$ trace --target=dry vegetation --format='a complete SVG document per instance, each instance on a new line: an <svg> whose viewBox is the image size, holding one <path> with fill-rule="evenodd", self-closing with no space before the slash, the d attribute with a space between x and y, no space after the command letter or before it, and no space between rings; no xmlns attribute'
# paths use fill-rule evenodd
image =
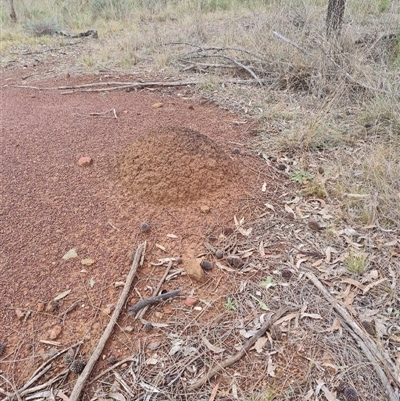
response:
<svg viewBox="0 0 400 401"><path fill-rule="evenodd" d="M331 292L350 306L360 320L371 320L365 310L379 310L374 317L379 331L390 324L398 330L399 296L397 287L399 256L400 204L400 2L386 0L348 1L342 35L339 41L326 41L324 21L327 2L318 0L292 1L164 0L120 1L111 0L22 2L16 1L19 25L11 25L5 7L1 11L2 30L0 47L4 68L19 49L66 46L67 39L38 35L51 32L57 27L75 32L88 29L98 29L99 39L84 42L85 50L67 70L76 72L119 71L140 72L176 79L195 78L201 82L193 89L203 96L254 121L258 136L247 147L271 164L283 164L288 178L299 182L298 192L291 205L297 217L306 222L314 216L323 216L324 236L317 241L300 233L303 224L283 224L278 215L259 220L252 225L254 236L249 239L235 238L237 248L242 250L277 244L280 240L297 249L302 246L318 250L331 264L329 270L320 269L319 279L331 283ZM358 388L359 399L388 400L371 363L365 360L350 335L337 339L342 330L335 326L337 317L331 304L307 281L296 287L287 285L293 275L302 278L299 260L290 251L285 263L286 274L274 275L279 263L273 261L259 271L263 261L253 260L248 276L235 276L237 291L215 302L215 317L188 331L185 322L176 322L175 334L166 333L166 340L158 351L158 358L166 367L163 378L151 365L142 363L145 354L138 354L128 368L119 372L121 380L109 376L102 384L103 397L111 391L133 397L123 383L137 377L144 392L152 395L165 381L164 399L208 399L212 385L197 394L177 386L177 378L189 366L185 379L189 381L219 361L218 350L213 353L213 360L199 358L210 353L210 347L204 347L203 337L220 349L232 349L243 340L238 328L249 330L260 328L257 314L264 305L256 300L263 291L260 275L267 280L267 293L262 302L273 309L281 298L301 313L284 327L286 342L282 346L279 336L271 339L273 353L254 357L250 368L241 360L230 383L221 383L219 399L270 400L329 399L328 387L333 391L335 379L344 378ZM373 336L393 356L399 349L380 332ZM350 301L350 278L359 281L361 294ZM268 359L274 356L275 375L268 371ZM387 283L367 287L385 277ZM276 35L273 30L295 43L289 43ZM315 327L314 319L323 322Z"/></svg>

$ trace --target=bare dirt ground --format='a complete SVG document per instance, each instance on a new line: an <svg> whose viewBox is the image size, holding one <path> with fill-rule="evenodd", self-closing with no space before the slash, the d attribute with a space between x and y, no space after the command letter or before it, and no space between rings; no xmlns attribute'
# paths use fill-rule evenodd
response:
<svg viewBox="0 0 400 401"><path fill-rule="evenodd" d="M61 322L62 332L56 339L62 345L75 343L85 338L84 355L96 343L107 322L105 311L117 302L120 291L113 283L123 281L129 269L131 254L140 242L147 241L146 265L138 274L138 283L129 300L130 305L138 302L138 293L145 297L162 275L165 266L156 267L149 264L160 258L180 256L184 265L204 250L203 243L233 231L235 213L240 219L242 211L261 206L286 189L277 172L271 174L267 165L250 153L244 145L252 132L251 123L191 95L183 89L148 91L63 95L58 91L42 91L13 87L21 82L17 71L3 75L1 106L2 113L1 212L2 258L1 297L4 308L1 318L0 335L7 348L4 372L15 378L17 386L30 375L50 347L40 341L49 339L49 331ZM185 308L183 301L195 289L197 298L205 298L219 283L223 287L230 287L216 270L212 270L201 285L184 276L164 285L165 289L182 288L182 297L159 309L162 314ZM108 345L105 356L123 358L137 348L143 333L135 331L120 341L117 333ZM70 288L71 292L54 313L39 308ZM137 157L145 159L138 164L147 175L144 183L133 185L138 173L134 168ZM64 77L34 83L44 88L67 84ZM84 156L89 156L94 160L90 166L80 167L77 160ZM72 248L76 249L78 257L65 261L62 256ZM132 318L123 315L120 326L132 325ZM92 266L82 266L81 260L89 258L95 260ZM145 221L151 226L149 232L142 232L139 227ZM97 82L105 77L85 77L83 81ZM82 78L68 78L68 84L82 83ZM75 303L77 308L67 314L62 314ZM261 187L265 180L268 188L263 194ZM106 360L99 363L98 369L107 364Z"/></svg>
<svg viewBox="0 0 400 401"><path fill-rule="evenodd" d="M335 399L386 400L389 386L397 387L398 303L395 271L399 253L397 238L372 226L359 232L347 227L339 206L324 200L296 196L299 186L288 179L276 158L257 155L248 144L255 134L255 121L222 109L196 95L189 87L149 90L62 94L64 90L38 90L17 85L46 88L110 81L137 81L141 77L107 73L91 75L49 73L49 66L13 66L2 71L0 184L1 192L0 341L5 347L0 356L3 395L23 386L35 370L56 353L73 345L76 359L88 361L120 296L137 245L146 242L145 258L130 293L126 308L151 295L166 270L165 258L174 258L170 277L161 285L163 290L182 289L179 296L150 308L143 318L153 324L149 326L124 311L90 378L103 373L101 378L88 383L82 399L268 400ZM287 308L285 316L232 366L227 366L201 386L195 384L222 361L236 354L247 339L253 337L268 317L283 306ZM363 243L372 251L379 248L384 270L372 259L366 276L353 276L344 266L346 248ZM59 356L36 383L45 383L57 376L58 398L70 394L77 376L65 370L70 363ZM370 346L377 339L381 357L374 357L391 381L383 385L376 372L376 364L359 351L360 342L350 334L355 320L363 332L357 334ZM200 281L189 276L187 272L205 258L214 265ZM338 313L337 302L349 309L354 320L349 321ZM324 297L311 280L314 273L329 293ZM89 166L79 166L78 160L86 155L93 160ZM73 248L77 256L64 261L63 256ZM61 294L65 295L58 302L51 302ZM145 221L151 229L140 229Z"/></svg>

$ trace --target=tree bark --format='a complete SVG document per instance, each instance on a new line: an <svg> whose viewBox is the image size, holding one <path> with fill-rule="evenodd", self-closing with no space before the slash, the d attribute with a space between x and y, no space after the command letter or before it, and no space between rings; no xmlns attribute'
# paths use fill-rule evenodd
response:
<svg viewBox="0 0 400 401"><path fill-rule="evenodd" d="M343 21L346 0L329 0L326 21L326 34L328 38L332 36L339 37L341 32Z"/></svg>
<svg viewBox="0 0 400 401"><path fill-rule="evenodd" d="M17 22L17 18L14 6L14 1L12 0L8 0L10 12L10 18L13 23L15 23Z"/></svg>

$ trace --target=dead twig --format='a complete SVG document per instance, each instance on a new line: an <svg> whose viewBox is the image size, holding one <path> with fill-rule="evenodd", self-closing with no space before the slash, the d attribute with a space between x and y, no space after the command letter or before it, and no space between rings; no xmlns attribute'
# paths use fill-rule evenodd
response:
<svg viewBox="0 0 400 401"><path fill-rule="evenodd" d="M260 86L263 86L263 82L254 72L251 68L245 65L232 57L226 55L218 54L201 54L187 58L190 60L194 58L221 58L226 59L230 61L248 72L257 82Z"/></svg>
<svg viewBox="0 0 400 401"><path fill-rule="evenodd" d="M243 357L247 352L255 343L257 339L264 335L268 329L270 329L273 324L289 310L285 307L279 310L273 315L268 318L254 336L249 339L243 346L242 350L230 357L224 360L218 365L213 368L203 377L190 386L190 390L194 390L200 387L222 370L232 365Z"/></svg>
<svg viewBox="0 0 400 401"><path fill-rule="evenodd" d="M389 358L384 357L376 345L365 333L346 310L332 297L323 285L313 273L307 272L305 275L321 292L325 298L341 316L345 320L347 330L360 347L368 359L374 367L390 399L394 401L399 401L399 399L391 385L391 383L386 375L385 371L389 373L393 381L399 386L399 381L397 371L391 362ZM377 362L379 362L383 365L384 369L382 369Z"/></svg>
<svg viewBox="0 0 400 401"><path fill-rule="evenodd" d="M76 383L69 398L69 401L78 401L86 381L90 374L94 366L101 354L107 341L113 330L118 318L127 298L133 281L136 275L137 269L139 265L143 250L145 244L140 244L137 250L129 273L127 277L126 282L115 309L107 326L95 349L92 354L83 371L78 378Z"/></svg>
<svg viewBox="0 0 400 401"><path fill-rule="evenodd" d="M93 383L103 376L109 372L113 370L119 366L124 364L125 363L134 361L136 357L134 356L130 356L126 358L118 362L117 362L113 365L100 373L89 382L88 381L88 385L92 384Z"/></svg>
<svg viewBox="0 0 400 401"><path fill-rule="evenodd" d="M52 367L51 362L71 349L82 345L82 342L79 342L57 353L50 358L37 368L31 376L29 380L19 389L14 392L4 399L3 401L10 401L15 395L18 399L20 395L28 394L24 391L26 390L41 377ZM42 387L45 388L46 386ZM37 389L37 387L34 388Z"/></svg>
<svg viewBox="0 0 400 401"><path fill-rule="evenodd" d="M307 51L294 42L287 38L281 34L275 31L272 31L273 34L282 40L288 43L296 48L305 55L311 59L314 60L314 57Z"/></svg>
<svg viewBox="0 0 400 401"><path fill-rule="evenodd" d="M174 290L169 292L143 300L140 301L136 304L128 309L128 313L134 314L144 308L157 303L164 300L174 297L180 294L181 290Z"/></svg>
<svg viewBox="0 0 400 401"><path fill-rule="evenodd" d="M197 48L202 51L233 51L242 52L253 56L261 60L265 60L262 56L250 51L246 49L239 48L233 47L235 48L229 47L202 47L198 45L190 43L184 42L172 42L165 44L168 45L184 45L191 46Z"/></svg>
<svg viewBox="0 0 400 401"><path fill-rule="evenodd" d="M163 276L157 286L153 292L153 297L157 296L161 288L172 267L172 260L170 260L165 271ZM144 317L144 315L149 307L150 305L150 304L146 306L135 316L134 320L140 319Z"/></svg>

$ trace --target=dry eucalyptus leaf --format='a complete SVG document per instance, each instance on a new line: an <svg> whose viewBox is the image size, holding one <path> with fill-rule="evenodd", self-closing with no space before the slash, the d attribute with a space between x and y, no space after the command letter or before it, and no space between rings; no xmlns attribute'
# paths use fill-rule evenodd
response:
<svg viewBox="0 0 400 401"><path fill-rule="evenodd" d="M296 217L295 213L291 207L286 204L285 205L284 207L286 211L289 215L291 219L295 219Z"/></svg>
<svg viewBox="0 0 400 401"><path fill-rule="evenodd" d="M267 203L263 204L269 209L273 211L274 213L275 211L275 209L273 205Z"/></svg>
<svg viewBox="0 0 400 401"><path fill-rule="evenodd" d="M258 338L254 346L255 349L257 353L261 353L262 352L264 347L267 343L268 342L268 338L266 337L262 337Z"/></svg>
<svg viewBox="0 0 400 401"><path fill-rule="evenodd" d="M373 282L377 280L379 276L379 274L378 270L373 270L361 278L361 281L364 283Z"/></svg>
<svg viewBox="0 0 400 401"><path fill-rule="evenodd" d="M379 285L384 282L387 281L387 278L383 278L366 286L363 291L363 295L365 295L368 291L374 287Z"/></svg>
<svg viewBox="0 0 400 401"><path fill-rule="evenodd" d="M337 400L334 394L330 392L326 386L324 384L322 387L322 390L327 401L337 401Z"/></svg>
<svg viewBox="0 0 400 401"><path fill-rule="evenodd" d="M306 313L302 313L300 318L303 319L301 318L307 317L313 319L322 319L321 315L317 314Z"/></svg>
<svg viewBox="0 0 400 401"><path fill-rule="evenodd" d="M166 252L166 248L165 247L161 245L156 243L156 247L165 252Z"/></svg>
<svg viewBox="0 0 400 401"><path fill-rule="evenodd" d="M211 344L206 337L203 337L202 340L204 344L205 344L208 349L215 353L221 353L225 351L225 349L224 348L220 348Z"/></svg>
<svg viewBox="0 0 400 401"><path fill-rule="evenodd" d="M72 290L73 289L69 289L69 290L63 292L56 296L53 300L56 301L60 300L66 297Z"/></svg>
<svg viewBox="0 0 400 401"><path fill-rule="evenodd" d="M321 333L328 332L333 332L337 330L340 330L341 326L340 320L339 319L335 319L331 327L322 331L321 332Z"/></svg>
<svg viewBox="0 0 400 401"><path fill-rule="evenodd" d="M265 252L263 242L262 240L259 245L259 252L261 257L265 257Z"/></svg>
<svg viewBox="0 0 400 401"><path fill-rule="evenodd" d="M174 234L168 234L166 235L168 238L177 239L178 237L178 236Z"/></svg>

